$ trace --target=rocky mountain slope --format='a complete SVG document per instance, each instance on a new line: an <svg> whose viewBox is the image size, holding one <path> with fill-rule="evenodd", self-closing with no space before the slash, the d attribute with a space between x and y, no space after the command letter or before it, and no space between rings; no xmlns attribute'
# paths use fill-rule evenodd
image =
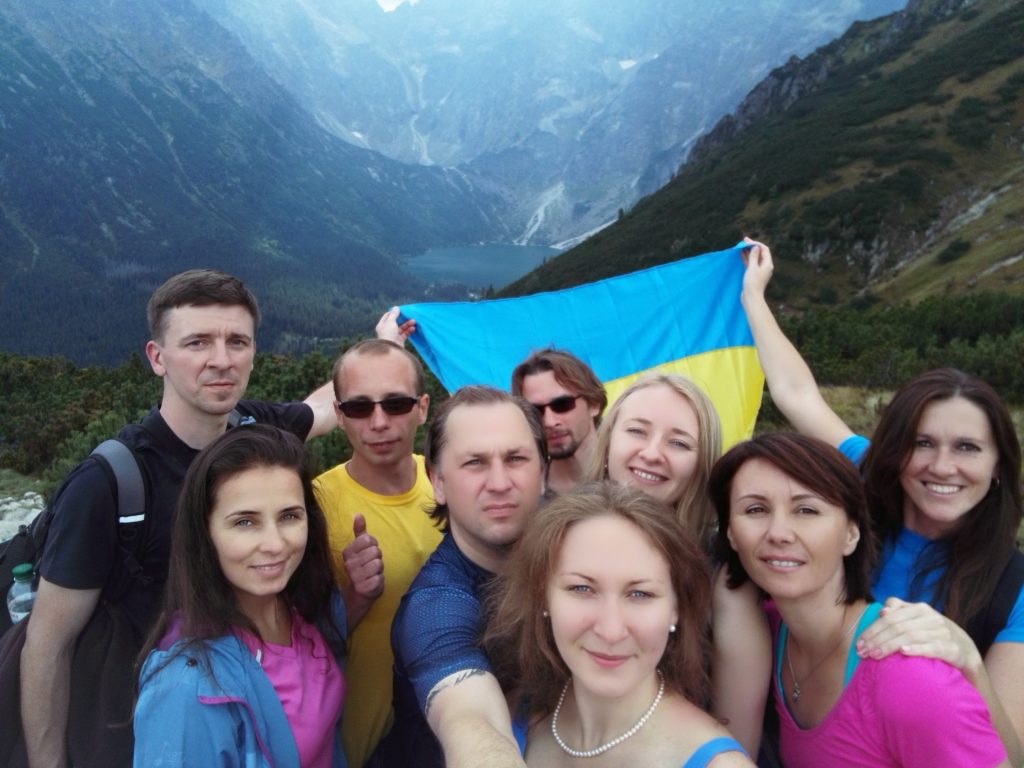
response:
<svg viewBox="0 0 1024 768"><path fill-rule="evenodd" d="M980 290L1024 290L1024 4L1002 0L918 0L903 12L875 21L855 24L842 38L801 60L791 60L758 85L733 115L722 120L694 150L693 158L665 188L641 201L616 224L509 287L511 294L561 287L654 264L732 244L747 233L770 241L781 263L772 289L777 299L797 307L871 301L880 296L889 301Z"/></svg>
<svg viewBox="0 0 1024 768"><path fill-rule="evenodd" d="M419 0L386 13L372 0L195 0L238 37L251 53L331 132L357 145L369 147L405 162L455 167L476 185L503 196L501 218L516 241L549 244L588 232L613 220L617 210L664 185L685 156L691 141L737 103L753 84L792 53L805 53L842 33L853 20L880 15L901 8L906 0L783 1L773 0L637 0L628 3L569 0Z"/></svg>
<svg viewBox="0 0 1024 768"><path fill-rule="evenodd" d="M0 325L0 349L39 354L62 353L82 363L118 360L144 340L144 303L153 287L174 271L199 265L222 267L245 276L268 308L263 343L283 349L291 339L364 330L372 309L419 288L389 257L434 245L501 237L504 233L493 217L494 199L458 174L444 169L402 164L345 142L324 130L247 52L234 37L191 3L165 0L68 3L61 0L36 0L0 4Z"/></svg>

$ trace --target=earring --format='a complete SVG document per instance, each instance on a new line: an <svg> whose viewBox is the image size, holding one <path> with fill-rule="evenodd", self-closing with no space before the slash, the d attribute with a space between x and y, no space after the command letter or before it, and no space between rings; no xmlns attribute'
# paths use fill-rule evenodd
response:
<svg viewBox="0 0 1024 768"><path fill-rule="evenodd" d="M669 632L670 634L674 634L677 630L677 625L675 624L670 624L669 628Z"/></svg>
<svg viewBox="0 0 1024 768"><path fill-rule="evenodd" d="M1000 477L995 475L992 479L992 487L993 487L997 489L1000 487Z"/></svg>
<svg viewBox="0 0 1024 768"><path fill-rule="evenodd" d="M549 618L549 614L548 610L544 609L542 612L542 615L544 619Z"/></svg>

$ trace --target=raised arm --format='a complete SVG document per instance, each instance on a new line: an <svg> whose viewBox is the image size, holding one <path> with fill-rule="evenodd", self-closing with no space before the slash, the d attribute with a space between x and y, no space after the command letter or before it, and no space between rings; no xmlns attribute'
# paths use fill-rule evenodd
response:
<svg viewBox="0 0 1024 768"><path fill-rule="evenodd" d="M511 720L506 702L496 678L489 672L477 668L454 673L440 681L431 691L427 699L425 712L429 725L441 744L447 768L476 768L481 765L490 768L521 768L525 766L511 729Z"/></svg>
<svg viewBox="0 0 1024 768"><path fill-rule="evenodd" d="M100 589L79 590L63 588L41 578L35 604L30 617L20 663L21 685L21 716L29 765L62 768L67 765L66 733L70 696L71 665L77 640L96 608L100 594Z"/></svg>
<svg viewBox="0 0 1024 768"><path fill-rule="evenodd" d="M741 299L755 343L758 355L773 402L796 430L803 434L818 438L836 447L853 434L849 428L834 412L822 397L811 371L797 349L781 330L766 300L765 292L773 271L773 264L770 249L765 245L744 237L744 242L752 246L746 253L746 268Z"/></svg>
<svg viewBox="0 0 1024 768"><path fill-rule="evenodd" d="M328 381L308 395L303 402L312 409L314 417L313 424L306 438L307 441L326 434L337 426L337 417L334 408L335 396L333 382Z"/></svg>
<svg viewBox="0 0 1024 768"><path fill-rule="evenodd" d="M399 326L397 320L401 311L396 305L383 314L375 327L376 338L394 342L400 346L404 346L409 338L416 330L416 320L408 319Z"/></svg>

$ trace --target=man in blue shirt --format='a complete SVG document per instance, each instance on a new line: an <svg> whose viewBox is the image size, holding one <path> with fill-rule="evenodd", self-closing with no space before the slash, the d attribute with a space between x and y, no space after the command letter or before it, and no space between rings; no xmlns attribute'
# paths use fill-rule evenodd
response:
<svg viewBox="0 0 1024 768"><path fill-rule="evenodd" d="M444 539L424 566L403 599L392 625L392 645L395 657L395 725L370 762L376 766L488 766L492 768L523 765L513 734L506 702L479 642L484 620L481 608L481 587L502 568L512 545L517 541L543 493L544 433L535 409L520 399L490 387L471 386L461 389L441 405L429 427L424 454L437 505L431 516L445 529Z"/></svg>

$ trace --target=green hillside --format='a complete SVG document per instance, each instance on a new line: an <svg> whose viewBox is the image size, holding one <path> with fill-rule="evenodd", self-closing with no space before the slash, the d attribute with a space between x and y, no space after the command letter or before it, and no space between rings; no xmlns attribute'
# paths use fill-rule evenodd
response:
<svg viewBox="0 0 1024 768"><path fill-rule="evenodd" d="M706 144L666 187L640 202L612 226L507 288L507 296L560 288L645 267L732 245L745 233L771 243L778 262L772 297L792 310L885 299L885 303L996 290L1024 295L1024 2L981 0L949 14L949 2L917 2L913 11L854 26L844 37L805 59L772 72L780 91L800 85L805 94L789 103L777 98L751 119L752 104L745 104L748 125L716 143Z"/></svg>

